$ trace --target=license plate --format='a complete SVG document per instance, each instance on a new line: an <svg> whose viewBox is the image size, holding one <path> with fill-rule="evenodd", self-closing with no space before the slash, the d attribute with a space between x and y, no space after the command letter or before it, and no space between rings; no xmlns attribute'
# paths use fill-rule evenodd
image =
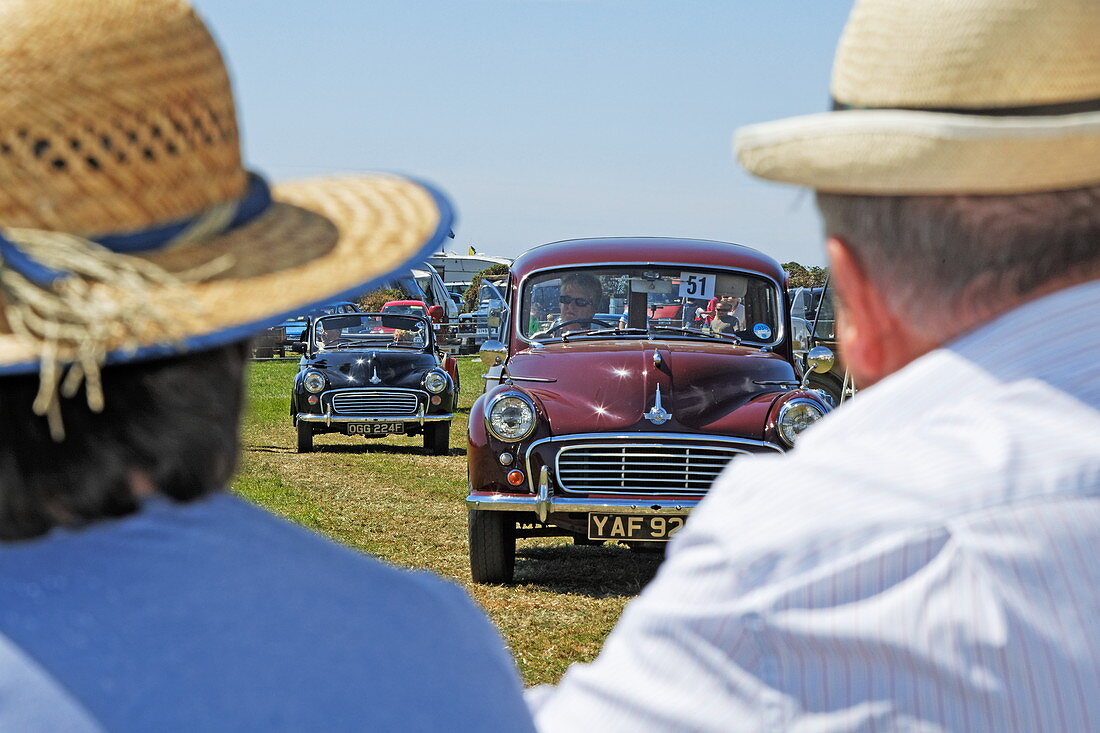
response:
<svg viewBox="0 0 1100 733"><path fill-rule="evenodd" d="M404 423L397 422L393 423L350 423L347 427L347 431L349 435L403 434L405 431Z"/></svg>
<svg viewBox="0 0 1100 733"><path fill-rule="evenodd" d="M685 525L685 516L638 515L589 513L588 518L588 538L595 540L636 540L667 541Z"/></svg>

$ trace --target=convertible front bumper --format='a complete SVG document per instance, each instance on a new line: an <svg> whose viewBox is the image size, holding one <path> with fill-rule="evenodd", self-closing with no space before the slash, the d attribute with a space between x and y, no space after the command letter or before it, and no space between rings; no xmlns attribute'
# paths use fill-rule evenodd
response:
<svg viewBox="0 0 1100 733"><path fill-rule="evenodd" d="M453 414L425 414L392 416L388 417L384 416L360 417L342 415L338 416L325 414L303 413L297 413L296 419L303 422L324 424L326 425L356 423L390 423L397 422L422 424L428 422L452 421L454 418Z"/></svg>

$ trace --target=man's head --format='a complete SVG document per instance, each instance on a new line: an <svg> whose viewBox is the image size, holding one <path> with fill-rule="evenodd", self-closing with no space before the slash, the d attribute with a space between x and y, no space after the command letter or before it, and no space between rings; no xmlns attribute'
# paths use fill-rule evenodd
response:
<svg viewBox="0 0 1100 733"><path fill-rule="evenodd" d="M1029 300L1100 276L1100 3L1077 0L974 0L913 0L902 14L890 0L859 0L853 10L838 49L831 85L835 111L746 128L737 135L738 158L753 174L815 188L825 221L831 272L838 296L838 333L845 362L862 385L871 384L933 348Z"/></svg>
<svg viewBox="0 0 1100 733"><path fill-rule="evenodd" d="M581 272L564 277L561 283L559 301L561 308L561 322L566 322L579 319L592 319L596 313L602 293L602 289L597 278Z"/></svg>

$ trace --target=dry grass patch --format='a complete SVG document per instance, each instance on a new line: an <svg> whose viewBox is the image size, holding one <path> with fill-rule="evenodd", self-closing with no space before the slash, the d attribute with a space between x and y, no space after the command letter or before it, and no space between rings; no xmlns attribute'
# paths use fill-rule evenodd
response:
<svg viewBox="0 0 1100 733"><path fill-rule="evenodd" d="M521 539L515 586L478 586L469 582L464 498L466 494L465 436L468 409L481 388L482 365L474 359L461 359L462 407L451 428L451 453L447 456L427 456L419 436L366 439L335 435L316 435L314 453L299 455L294 450L294 432L289 419L289 392L297 364L290 362L257 362L251 367L250 402L242 434L244 452L241 471L232 488L242 496L343 543L401 566L430 570L462 583L496 623L510 645L526 684L555 682L570 663L592 660L625 605L655 573L660 556L632 553L622 546L572 547L566 539Z"/></svg>

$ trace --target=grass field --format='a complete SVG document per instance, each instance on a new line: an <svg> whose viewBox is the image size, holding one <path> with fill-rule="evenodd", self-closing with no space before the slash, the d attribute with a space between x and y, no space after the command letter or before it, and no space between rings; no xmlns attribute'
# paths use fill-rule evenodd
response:
<svg viewBox="0 0 1100 733"><path fill-rule="evenodd" d="M469 582L464 498L466 494L465 433L469 407L482 388L480 361L464 357L460 361L462 390L460 410L451 428L451 450L448 456L430 456L422 447L420 436L370 439L333 435L315 436L315 453L298 455L294 450L295 436L289 417L289 393L297 362L253 362L250 373L249 404L242 436L244 454L234 490L247 498L349 546L374 555L396 565L433 571L463 584L503 632L527 685L556 681L570 663L592 659L626 604L655 573L660 556L634 553L621 546L575 547L565 539L520 539L515 586L479 586Z"/></svg>

